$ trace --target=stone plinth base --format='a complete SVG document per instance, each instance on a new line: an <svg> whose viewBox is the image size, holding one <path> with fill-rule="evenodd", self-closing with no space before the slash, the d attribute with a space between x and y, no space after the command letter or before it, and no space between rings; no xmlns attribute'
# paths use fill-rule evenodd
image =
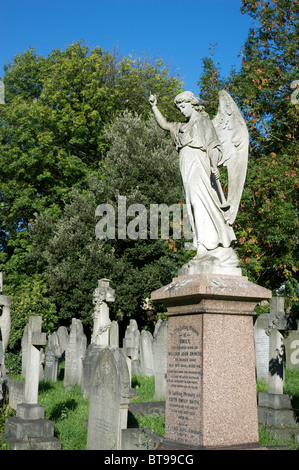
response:
<svg viewBox="0 0 299 470"><path fill-rule="evenodd" d="M7 418L5 422L5 435L10 446L11 450L57 450L61 449L61 444L59 440L54 437L54 422L50 420L44 419L44 407L37 404L29 404L24 403L17 405L17 416Z"/></svg>
<svg viewBox="0 0 299 470"><path fill-rule="evenodd" d="M25 419L30 419L34 420L39 419L44 419L45 415L45 411L44 407L38 404L34 404L20 403L21 404L17 404L17 410L16 415L18 418Z"/></svg>
<svg viewBox="0 0 299 470"><path fill-rule="evenodd" d="M44 438L32 438L30 438L16 439L7 438L10 445L10 449L13 450L61 450L61 442L54 437Z"/></svg>
<svg viewBox="0 0 299 470"><path fill-rule="evenodd" d="M163 451L173 451L177 450L184 451L188 451L211 450L267 450L268 448L260 445L258 442L238 445L213 447L209 446L208 447L202 446L189 446L185 444L178 442L169 440L165 440L158 444L155 449Z"/></svg>
<svg viewBox="0 0 299 470"><path fill-rule="evenodd" d="M293 425L299 425L299 410L292 409L291 399L289 395L285 394L277 394L262 392L260 392L258 396L258 419L259 423L267 424L270 426L279 426L284 425L288 426Z"/></svg>
<svg viewBox="0 0 299 470"><path fill-rule="evenodd" d="M172 283L152 293L152 300L159 301L167 307L168 323L168 352L165 424L165 438L185 445L203 448L212 448L251 445L258 442L258 419L257 414L253 318L255 305L262 300L271 297L271 292L248 281L247 277L211 274L198 274L175 278Z"/></svg>

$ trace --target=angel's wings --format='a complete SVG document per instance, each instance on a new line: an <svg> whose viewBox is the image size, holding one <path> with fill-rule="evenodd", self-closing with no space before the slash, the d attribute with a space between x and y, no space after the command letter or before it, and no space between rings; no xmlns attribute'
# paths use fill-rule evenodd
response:
<svg viewBox="0 0 299 470"><path fill-rule="evenodd" d="M225 90L221 90L218 95L219 97L219 105L217 114L212 121L219 139L222 145L222 158L218 165L222 165L227 166L228 176L228 190L227 201L230 206L228 223L232 224L236 218L244 186L247 169L248 155L249 137L247 127L244 119L238 107L233 99Z"/></svg>

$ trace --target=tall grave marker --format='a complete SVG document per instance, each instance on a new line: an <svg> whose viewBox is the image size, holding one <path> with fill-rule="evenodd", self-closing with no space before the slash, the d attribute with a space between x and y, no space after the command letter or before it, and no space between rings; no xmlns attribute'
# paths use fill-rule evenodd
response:
<svg viewBox="0 0 299 470"><path fill-rule="evenodd" d="M4 403L2 402L5 401L7 393L7 386L9 378L8 373L5 366L5 353L9 343L11 325L10 306L12 302L11 297L2 295L3 289L3 276L1 271L0 273L0 336L0 403Z"/></svg>
<svg viewBox="0 0 299 470"><path fill-rule="evenodd" d="M166 398L166 385L167 363L168 341L168 322L159 320L156 325L153 340L153 354L154 362L155 384L155 391L154 398Z"/></svg>
<svg viewBox="0 0 299 470"><path fill-rule="evenodd" d="M12 450L24 450L28 449L39 450L53 450L60 449L61 445L59 440L54 437L54 422L44 419L45 413L44 407L38 404L38 394L40 367L40 353L39 348L46 344L46 334L41 331L42 319L40 316L30 316L28 327L28 344L25 386L23 396L23 403L17 404L17 409L16 416L7 418L5 424L5 434L10 444Z"/></svg>
<svg viewBox="0 0 299 470"><path fill-rule="evenodd" d="M165 429L166 447L168 443L178 442L182 445L200 448L210 447L245 446L258 446L258 430L253 327L254 306L260 301L271 297L271 292L248 281L246 277L206 273L176 277L172 283L152 293L152 300L159 301L167 307L168 325L168 352L167 375Z"/></svg>

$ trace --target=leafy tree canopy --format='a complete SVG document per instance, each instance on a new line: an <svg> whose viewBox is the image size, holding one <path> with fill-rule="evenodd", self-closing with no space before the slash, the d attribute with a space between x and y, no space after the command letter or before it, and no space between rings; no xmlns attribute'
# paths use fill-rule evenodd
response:
<svg viewBox="0 0 299 470"><path fill-rule="evenodd" d="M105 127L127 108L146 116L149 112L147 96L152 89L161 97L160 101L165 113L171 114L169 104L182 85L178 77L171 75L169 68L160 60L153 60L145 58L119 57L99 47L91 50L81 42L76 42L64 51L55 48L47 58L37 55L33 47L23 54L19 54L5 68L6 105L0 107L0 182L1 186L0 199L1 214L0 241L3 269L13 285L18 285L22 276L35 271L35 266L30 264L31 243L28 237L27 227L35 213L46 213L54 220L62 213L65 203L70 201L72 188L81 192L87 190L90 176L102 178L101 160L105 157L107 142L104 133Z"/></svg>

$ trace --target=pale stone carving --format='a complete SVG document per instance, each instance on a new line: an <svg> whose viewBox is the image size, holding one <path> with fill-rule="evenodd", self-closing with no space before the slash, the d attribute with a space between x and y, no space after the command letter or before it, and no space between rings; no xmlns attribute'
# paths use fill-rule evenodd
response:
<svg viewBox="0 0 299 470"><path fill-rule="evenodd" d="M1 271L0 273L0 314L2 312L0 319L0 330L1 334L0 339L0 349L1 347L0 356L0 364L4 363L4 357L6 350L8 346L10 336L11 324L10 306L12 302L11 297L2 295L3 285L3 276Z"/></svg>
<svg viewBox="0 0 299 470"><path fill-rule="evenodd" d="M98 287L94 290L93 297L93 302L95 306L93 314L93 319L94 323L93 327L93 331L91 339L91 343L98 346L105 347L109 345L109 331L111 324L109 316L109 310L108 306L106 302L115 302L114 293L115 291L109 285L110 281L107 279L100 279L98 282Z"/></svg>
<svg viewBox="0 0 299 470"><path fill-rule="evenodd" d="M232 247L236 239L232 226L236 217L245 180L247 168L249 136L245 122L235 102L226 91L222 90L219 94L219 107L216 117L211 120L199 100L192 92L186 91L177 95L174 101L178 108L187 120L187 122L173 123L166 120L157 107L157 99L155 95L151 95L149 99L155 117L160 127L169 132L179 154L180 169L190 224L193 232L193 243L198 251L193 263L193 272L189 269L188 273L199 272L209 272L241 275L241 270L237 268L238 264L238 258ZM219 179L220 175L218 167L226 166L228 173L228 189L227 200L224 196Z"/></svg>

